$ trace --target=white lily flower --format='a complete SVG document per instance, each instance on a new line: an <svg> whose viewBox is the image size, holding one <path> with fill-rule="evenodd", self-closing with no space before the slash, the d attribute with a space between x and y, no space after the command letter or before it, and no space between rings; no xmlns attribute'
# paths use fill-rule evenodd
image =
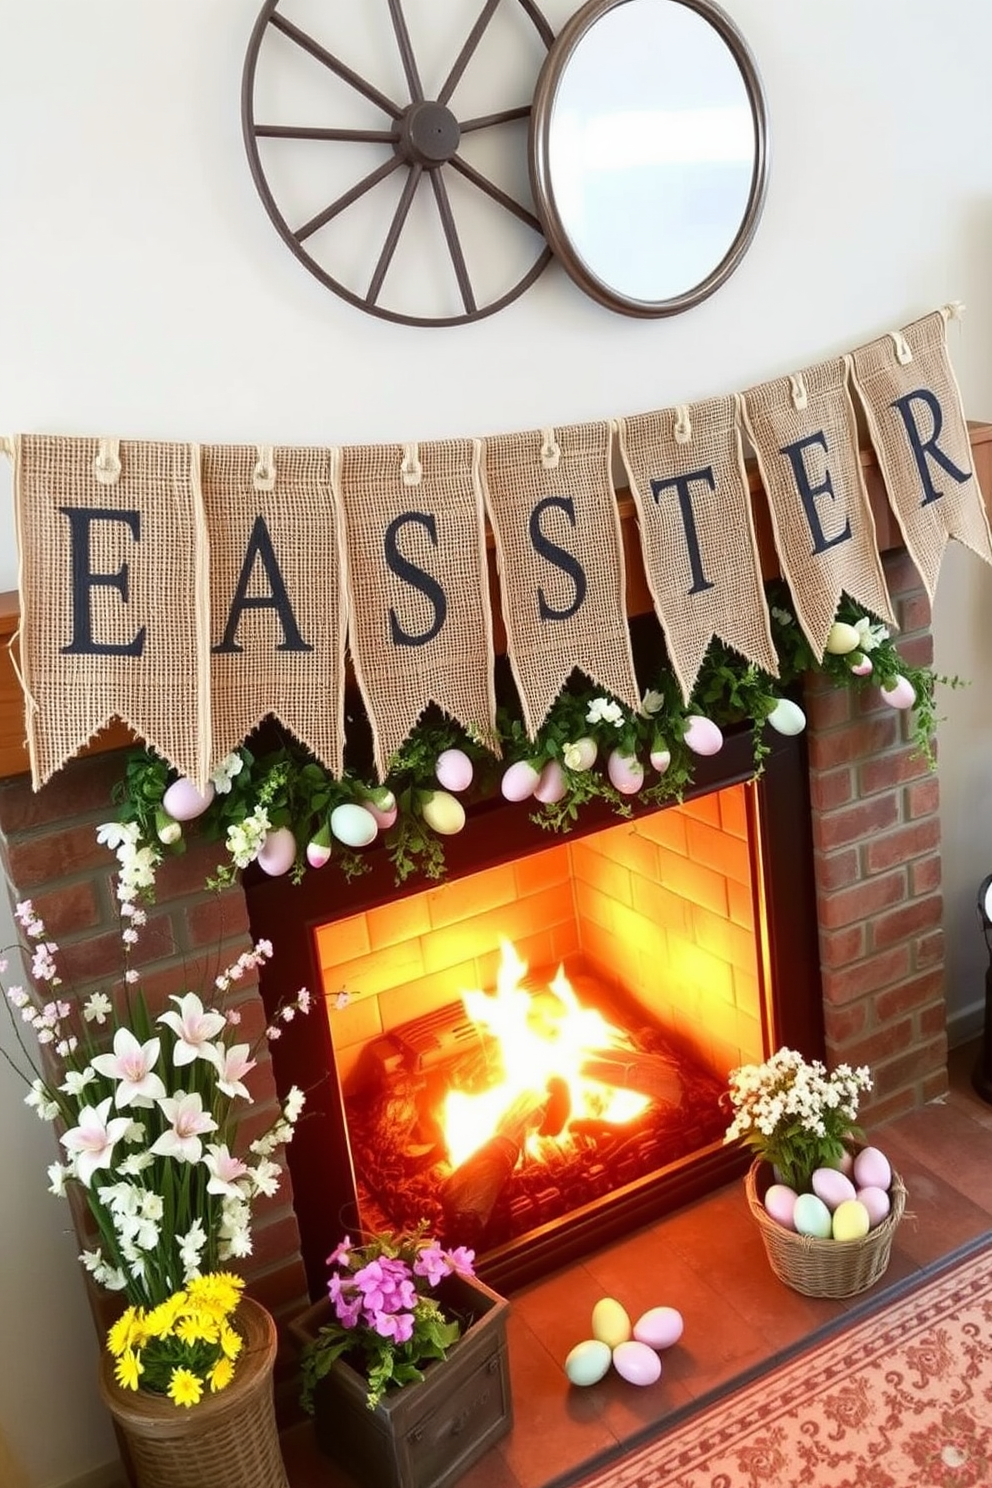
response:
<svg viewBox="0 0 992 1488"><path fill-rule="evenodd" d="M114 1147L130 1124L127 1117L108 1118L113 1098L108 1097L96 1107L86 1106L79 1111L79 1124L61 1137L60 1141L73 1156L75 1161L75 1174L85 1186L89 1188L93 1173L102 1167L110 1167Z"/></svg>
<svg viewBox="0 0 992 1488"><path fill-rule="evenodd" d="M155 1037L142 1045L127 1028L119 1028L114 1036L113 1053L94 1056L91 1062L93 1067L99 1074L119 1082L114 1097L117 1108L135 1104L149 1106L167 1093L161 1077L153 1071L160 1052L160 1040Z"/></svg>
<svg viewBox="0 0 992 1488"><path fill-rule="evenodd" d="M47 1088L40 1079L35 1079L32 1083L29 1093L24 1097L24 1103L35 1109L40 1120L53 1121L59 1115L59 1106L50 1098Z"/></svg>
<svg viewBox="0 0 992 1488"><path fill-rule="evenodd" d="M216 1063L215 1050L211 1042L226 1026L226 1020L223 1014L205 1011L201 999L194 992L180 996L173 995L171 999L179 1009L178 1013L170 1010L160 1015L157 1021L169 1027L176 1036L177 1042L173 1051L173 1062L177 1067L192 1063L197 1057Z"/></svg>
<svg viewBox="0 0 992 1488"><path fill-rule="evenodd" d="M226 1144L208 1144L203 1161L211 1175L207 1185L207 1192L241 1200L244 1192L238 1185L238 1180L243 1179L249 1170L244 1162L230 1154Z"/></svg>
<svg viewBox="0 0 992 1488"><path fill-rule="evenodd" d="M251 1103L253 1099L248 1089L243 1083L243 1077L255 1067L256 1062L248 1057L251 1045L244 1043L225 1048L221 1045L213 1045L213 1061L218 1071L218 1088L230 1098L240 1097Z"/></svg>
<svg viewBox="0 0 992 1488"><path fill-rule="evenodd" d="M180 1161L195 1163L200 1161L202 1150L201 1135L216 1129L217 1123L211 1115L203 1110L201 1095L195 1092L188 1094L179 1092L175 1098L167 1097L159 1100L158 1104L166 1119L172 1123L171 1128L158 1137L149 1150L154 1156L171 1156Z"/></svg>

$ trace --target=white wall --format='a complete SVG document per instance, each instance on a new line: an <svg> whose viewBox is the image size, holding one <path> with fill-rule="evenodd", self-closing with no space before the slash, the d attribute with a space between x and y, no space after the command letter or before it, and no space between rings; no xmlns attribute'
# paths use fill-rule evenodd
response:
<svg viewBox="0 0 992 1488"><path fill-rule="evenodd" d="M523 429L657 407L743 387L853 346L955 298L968 303L967 319L950 336L968 415L992 419L992 94L987 79L992 10L961 0L828 0L723 0L753 47L767 90L772 132L771 178L764 217L743 266L711 300L675 320L634 320L605 310L580 292L555 264L515 305L478 324L445 329L402 328L367 316L331 294L292 259L263 212L250 180L239 130L241 60L260 0L135 4L130 0L0 0L3 68L0 89L0 429L259 442L378 442ZM93 1396L94 1354L61 1208L45 1194L46 1134L15 1109L0 1128L6 1193L0 1208L0 1314L4 1319L0 1427L23 1461L30 1488L49 1488L109 1455L109 1438ZM970 690L946 697L941 747L951 1011L966 1017L981 995L984 954L974 917L974 887L991 863L992 788L986 750L992 706L983 644L992 630L992 574L958 549L949 554L937 602L938 665L972 679ZM8 471L0 461L0 590L16 583ZM386 0L356 0L349 17L358 47L376 47L376 17ZM576 7L571 0L543 0L556 30ZM511 79L501 102L523 102ZM3 1081L4 1115L17 1098Z"/></svg>

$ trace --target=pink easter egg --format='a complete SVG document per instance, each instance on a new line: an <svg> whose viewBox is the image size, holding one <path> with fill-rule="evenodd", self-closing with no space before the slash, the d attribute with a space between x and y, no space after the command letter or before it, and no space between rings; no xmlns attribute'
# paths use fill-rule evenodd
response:
<svg viewBox="0 0 992 1488"><path fill-rule="evenodd" d="M649 756L652 767L660 774L664 774L669 768L671 761L671 752L667 747L659 746L652 749Z"/></svg>
<svg viewBox="0 0 992 1488"><path fill-rule="evenodd" d="M855 1185L850 1178L834 1168L823 1167L815 1170L811 1176L811 1186L814 1193L833 1211L843 1202L854 1199L856 1195Z"/></svg>
<svg viewBox="0 0 992 1488"><path fill-rule="evenodd" d="M280 876L288 871L295 859L297 847L295 836L288 827L281 827L268 832L257 855L257 862L264 872L270 876Z"/></svg>
<svg viewBox="0 0 992 1488"><path fill-rule="evenodd" d="M681 1338L684 1328L683 1315L676 1309L669 1306L657 1306L648 1310L639 1317L633 1327L634 1340L640 1342L657 1351L666 1349L674 1345Z"/></svg>
<svg viewBox="0 0 992 1488"><path fill-rule="evenodd" d="M862 1203L869 1215L870 1228L874 1228L889 1215L891 1206L889 1195L884 1189L876 1186L866 1186L857 1190L856 1197Z"/></svg>
<svg viewBox="0 0 992 1488"><path fill-rule="evenodd" d="M906 709L915 705L916 699L915 689L908 679L900 674L891 688L880 687L881 696L886 703L897 709Z"/></svg>
<svg viewBox="0 0 992 1488"><path fill-rule="evenodd" d="M209 780L201 793L192 780L181 776L169 786L164 794L162 802L163 808L174 820L182 822L192 820L201 815L208 809L215 796L215 788Z"/></svg>
<svg viewBox="0 0 992 1488"><path fill-rule="evenodd" d="M643 1387L654 1383L660 1378L662 1371L662 1363L657 1353L646 1344L635 1340L629 1340L618 1345L614 1348L612 1357L614 1366L623 1379L632 1384Z"/></svg>
<svg viewBox="0 0 992 1488"><path fill-rule="evenodd" d="M526 800L533 795L540 779L540 772L528 761L522 760L511 764L503 774L501 782L501 791L505 799L515 802Z"/></svg>
<svg viewBox="0 0 992 1488"><path fill-rule="evenodd" d="M474 769L471 759L461 749L451 748L444 751L438 756L435 767L437 781L448 790L457 792L467 789L472 782Z"/></svg>
<svg viewBox="0 0 992 1488"><path fill-rule="evenodd" d="M597 757L598 750L595 741L586 735L565 746L566 762L569 768L578 771L584 771L592 767Z"/></svg>
<svg viewBox="0 0 992 1488"><path fill-rule="evenodd" d="M617 749L610 753L607 763L607 770L610 781L621 794L632 795L641 789L644 779L644 771L643 766L635 755L626 754Z"/></svg>
<svg viewBox="0 0 992 1488"><path fill-rule="evenodd" d="M317 869L323 867L331 859L332 851L329 843L324 843L313 838L307 845L306 852L306 858L310 867Z"/></svg>
<svg viewBox="0 0 992 1488"><path fill-rule="evenodd" d="M361 802L365 810L371 814L380 830L388 830L396 821L398 814L398 806L394 793L386 787L379 787Z"/></svg>
<svg viewBox="0 0 992 1488"><path fill-rule="evenodd" d="M795 1230L794 1214L797 1194L789 1185L774 1182L767 1190L763 1201L765 1209L771 1218L788 1230Z"/></svg>
<svg viewBox="0 0 992 1488"><path fill-rule="evenodd" d="M870 676L874 669L871 659L867 656L863 655L859 655L858 660L850 662L850 669L852 673L858 676Z"/></svg>
<svg viewBox="0 0 992 1488"><path fill-rule="evenodd" d="M723 735L719 728L711 719L698 715L689 715L686 720L686 727L684 735L684 741L688 748L698 755L705 756L715 755L723 747Z"/></svg>
<svg viewBox="0 0 992 1488"><path fill-rule="evenodd" d="M867 1146L857 1153L854 1160L853 1176L856 1187L879 1187L886 1190L890 1187L892 1175L890 1163L881 1150L872 1146Z"/></svg>
<svg viewBox="0 0 992 1488"><path fill-rule="evenodd" d="M535 799L544 804L554 804L563 798L567 790L567 782L562 768L557 760L552 759L545 764L540 773L538 783L533 792Z"/></svg>

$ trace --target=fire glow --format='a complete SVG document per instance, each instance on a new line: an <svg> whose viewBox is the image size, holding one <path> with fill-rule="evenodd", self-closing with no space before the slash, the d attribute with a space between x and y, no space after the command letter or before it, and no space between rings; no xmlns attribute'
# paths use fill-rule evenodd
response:
<svg viewBox="0 0 992 1488"><path fill-rule="evenodd" d="M545 992L531 993L521 984L528 970L511 944L504 940L495 994L472 990L462 994L466 1012L482 1033L497 1042L497 1082L478 1092L451 1089L445 1097L442 1121L450 1161L456 1168L509 1123L535 1124L526 1136L525 1151L539 1158L543 1142L567 1142L569 1124L578 1119L619 1126L631 1121L651 1103L645 1095L595 1079L590 1072L604 1052L634 1050L630 1040L593 1008L582 1007L561 966ZM568 1092L562 1119L553 1135L540 1135L537 1128L544 1123L550 1089Z"/></svg>

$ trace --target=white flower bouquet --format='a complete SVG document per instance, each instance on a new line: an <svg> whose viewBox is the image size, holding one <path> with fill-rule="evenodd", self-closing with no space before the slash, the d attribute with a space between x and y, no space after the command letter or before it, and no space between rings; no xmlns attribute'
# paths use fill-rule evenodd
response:
<svg viewBox="0 0 992 1488"><path fill-rule="evenodd" d="M840 1064L830 1073L819 1059L807 1062L797 1051L782 1047L761 1065L744 1065L730 1072L728 1098L735 1116L723 1139L728 1143L739 1139L775 1168L777 1179L800 1193L809 1188L811 1174L820 1167L837 1165L848 1143L863 1136L856 1124L860 1095L873 1087L869 1068Z"/></svg>
<svg viewBox="0 0 992 1488"><path fill-rule="evenodd" d="M235 1040L240 1015L230 995L235 984L272 954L271 945L261 940L216 977L208 1002L192 989L175 993L159 1016L151 1015L131 959L147 916L139 901L154 885L154 854L138 845L135 830L119 825L99 829L99 838L116 849L124 964L122 983L112 994L96 991L81 1006L66 999L56 960L58 949L29 901L16 905L15 918L27 938L33 986L4 985L26 1068L3 1054L30 1086L26 1100L43 1120L58 1121L64 1158L49 1167L50 1191L61 1196L73 1185L81 1191L98 1233L98 1243L79 1257L98 1285L126 1296L133 1335L141 1335L144 1318L172 1320L190 1300L189 1287L204 1277L220 1273L217 1285L229 1301L238 1283L222 1270L252 1253L251 1212L255 1199L278 1190L281 1169L276 1150L290 1140L305 1099L294 1087L271 1126L242 1149L237 1140L240 1113L253 1100L247 1083L258 1048ZM310 994L305 988L283 1007L264 1037L279 1037L282 1024L309 1010ZM131 1350L117 1352L119 1383L138 1389L140 1373ZM174 1385L161 1385L180 1404L191 1405L200 1397L187 1372ZM41 1065L20 1034L17 1013L40 1045ZM230 1372L214 1369L209 1388L222 1388ZM220 1339L224 1308L213 1323Z"/></svg>

